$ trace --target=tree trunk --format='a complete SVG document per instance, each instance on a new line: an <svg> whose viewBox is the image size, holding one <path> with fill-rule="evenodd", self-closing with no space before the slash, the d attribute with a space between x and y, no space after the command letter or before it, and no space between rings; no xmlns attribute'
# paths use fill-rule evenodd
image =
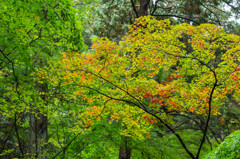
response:
<svg viewBox="0 0 240 159"><path fill-rule="evenodd" d="M47 131L47 117L40 113L39 112L37 109L34 113L30 113L29 130L29 158L47 159L47 155L46 154L48 138ZM39 114L38 115L37 118L35 114Z"/></svg>
<svg viewBox="0 0 240 159"><path fill-rule="evenodd" d="M131 149L130 149L126 146L125 145L125 149L122 145L119 150L119 159L130 159L131 155Z"/></svg>
<svg viewBox="0 0 240 159"><path fill-rule="evenodd" d="M140 9L139 14L140 16L144 16L148 15L148 7L150 0L140 0Z"/></svg>
<svg viewBox="0 0 240 159"><path fill-rule="evenodd" d="M38 108L35 105L30 108L32 109L29 115L30 116L29 125L29 157L33 158L42 159L47 159L47 151L48 133L47 131L48 119L46 112L44 116L44 114L46 107L42 106L43 107ZM35 90L37 90L40 92L47 92L48 90L47 84L39 84L37 83L35 87ZM40 95L40 97L42 101L46 101L46 98L45 93L44 95ZM40 110L41 108L41 112Z"/></svg>

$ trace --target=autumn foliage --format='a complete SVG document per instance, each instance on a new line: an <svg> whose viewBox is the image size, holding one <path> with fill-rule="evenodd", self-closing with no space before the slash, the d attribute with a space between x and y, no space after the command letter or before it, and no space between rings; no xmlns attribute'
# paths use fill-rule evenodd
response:
<svg viewBox="0 0 240 159"><path fill-rule="evenodd" d="M49 74L49 70L42 70L38 73L42 80L48 80L54 85L60 85L63 87L74 84L75 88L72 93L72 98L81 98L90 103L89 107L81 108L76 124L86 127L91 126L95 121L102 120L107 120L106 122L120 121L124 126L123 135L132 136L139 134L146 134L153 124L159 121L146 112L150 112L170 123L172 122L171 112L190 113L205 116L208 114L209 104L211 104L211 115L218 115L219 109L226 99L226 94L233 94L233 97L239 100L240 91L239 86L240 62L240 41L239 36L225 33L223 28L209 24L203 24L199 26L193 26L188 24L176 25L170 25L170 20L165 20L159 21L150 16L145 17L137 19L135 23L129 27L129 33L120 42L113 42L105 38L99 38L94 40L94 44L91 53L79 53L73 52L63 53L61 59L56 63L54 62ZM132 132L134 126L134 132Z"/></svg>

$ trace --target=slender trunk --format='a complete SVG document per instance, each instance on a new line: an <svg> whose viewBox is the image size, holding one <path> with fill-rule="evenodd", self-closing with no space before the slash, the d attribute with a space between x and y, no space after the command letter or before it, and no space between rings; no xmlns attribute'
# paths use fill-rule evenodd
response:
<svg viewBox="0 0 240 159"><path fill-rule="evenodd" d="M34 105L31 107L31 111L29 115L30 118L29 123L29 157L33 158L42 159L47 159L47 150L48 134L47 130L48 122L48 118L45 111L46 109L47 108L43 106L39 108L36 108L38 107ZM47 84L40 84L36 83L35 88L37 90L42 92L46 92L48 91ZM46 94L38 96L40 97L42 101L46 101L46 96L44 95Z"/></svg>
<svg viewBox="0 0 240 159"><path fill-rule="evenodd" d="M36 110L35 113L30 113L29 130L29 158L47 159L45 158L47 158L46 154L48 137L47 132L47 117L40 113L38 112L40 111ZM38 114L38 116L35 115Z"/></svg>
<svg viewBox="0 0 240 159"><path fill-rule="evenodd" d="M225 137L224 136L224 131L222 129L219 131L219 135L221 142L223 142Z"/></svg>
<svg viewBox="0 0 240 159"><path fill-rule="evenodd" d="M29 144L28 151L29 158L37 158L36 153L37 155L36 151L37 153L36 148L36 143L35 141L36 137L36 133L34 132L38 132L36 130L36 119L34 113L30 113L29 116L30 117L29 120L29 137L28 141L29 139L28 144Z"/></svg>
<svg viewBox="0 0 240 159"><path fill-rule="evenodd" d="M66 159L65 158L66 149L64 149L62 157L62 159Z"/></svg>
<svg viewBox="0 0 240 159"><path fill-rule="evenodd" d="M130 159L131 155L131 149L129 149L126 145L125 147L121 146L119 150L119 159Z"/></svg>

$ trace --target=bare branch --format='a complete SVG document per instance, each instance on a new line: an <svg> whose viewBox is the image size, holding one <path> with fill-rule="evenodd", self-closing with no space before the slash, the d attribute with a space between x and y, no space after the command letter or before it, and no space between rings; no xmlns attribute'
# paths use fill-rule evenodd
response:
<svg viewBox="0 0 240 159"><path fill-rule="evenodd" d="M133 0L131 0L132 7L135 13L137 18L139 17L139 16L134 3Z"/></svg>
<svg viewBox="0 0 240 159"><path fill-rule="evenodd" d="M177 15L169 14L162 14L164 15L158 14L154 14L156 15L152 15L155 16L168 17L174 17L183 19L194 22L195 23L199 25L201 24L195 20L190 18Z"/></svg>

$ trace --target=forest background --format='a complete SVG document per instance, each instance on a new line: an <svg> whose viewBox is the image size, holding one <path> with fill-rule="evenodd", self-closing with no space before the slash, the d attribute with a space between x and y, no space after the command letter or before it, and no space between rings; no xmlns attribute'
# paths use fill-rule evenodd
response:
<svg viewBox="0 0 240 159"><path fill-rule="evenodd" d="M239 23L233 19L238 19L239 13L239 2L230 0L177 0L173 1L132 0L80 0L76 1L66 0L9 0L0 2L0 111L0 157L4 159L17 158L115 158L123 159L138 158L195 158L240 158L239 126L240 68L240 52Z"/></svg>

